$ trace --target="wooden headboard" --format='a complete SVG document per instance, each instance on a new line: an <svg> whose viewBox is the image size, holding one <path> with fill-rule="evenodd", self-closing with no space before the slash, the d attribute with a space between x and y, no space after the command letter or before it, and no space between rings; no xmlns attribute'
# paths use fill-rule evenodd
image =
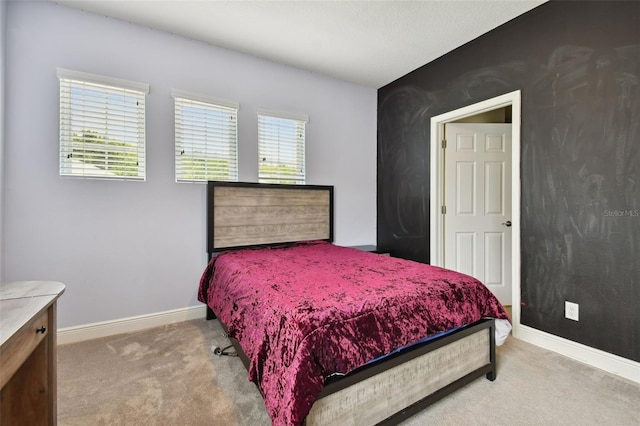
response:
<svg viewBox="0 0 640 426"><path fill-rule="evenodd" d="M207 190L207 250L210 255L214 252L226 249L250 246L313 240L333 241L333 186L266 184L253 183L208 181Z"/></svg>

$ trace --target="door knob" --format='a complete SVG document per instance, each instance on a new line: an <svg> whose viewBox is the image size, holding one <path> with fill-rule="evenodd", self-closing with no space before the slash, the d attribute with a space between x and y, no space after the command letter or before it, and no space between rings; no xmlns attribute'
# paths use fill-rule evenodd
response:
<svg viewBox="0 0 640 426"><path fill-rule="evenodd" d="M511 221L507 221L501 224L505 226L507 227L511 227L512 226L512 222Z"/></svg>

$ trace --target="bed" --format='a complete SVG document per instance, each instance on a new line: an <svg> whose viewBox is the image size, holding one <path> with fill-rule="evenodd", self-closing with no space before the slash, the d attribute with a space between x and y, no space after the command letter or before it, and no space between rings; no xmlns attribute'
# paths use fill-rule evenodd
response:
<svg viewBox="0 0 640 426"><path fill-rule="evenodd" d="M495 346L497 330L502 341L508 318L502 306L486 287L472 277L436 267L333 245L333 187L216 182L209 182L207 187L208 249L210 260L200 282L198 299L208 305L208 318L218 317L248 371L249 378L258 386L274 425L395 424L478 377L496 378Z"/></svg>

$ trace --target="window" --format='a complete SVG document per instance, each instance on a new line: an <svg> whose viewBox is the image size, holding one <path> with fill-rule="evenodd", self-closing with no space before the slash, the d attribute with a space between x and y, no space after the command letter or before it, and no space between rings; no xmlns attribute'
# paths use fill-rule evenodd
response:
<svg viewBox="0 0 640 426"><path fill-rule="evenodd" d="M65 176L136 180L145 180L145 95L150 91L147 84L140 83L58 68L57 73L60 83L60 175Z"/></svg>
<svg viewBox="0 0 640 426"><path fill-rule="evenodd" d="M238 177L237 132L237 112L240 105L235 102L193 94L174 89L171 94L175 99L175 170L177 182L202 182L210 180L237 181Z"/></svg>
<svg viewBox="0 0 640 426"><path fill-rule="evenodd" d="M305 184L305 126L308 121L308 116L290 114L258 109L258 126L259 182L270 183Z"/></svg>

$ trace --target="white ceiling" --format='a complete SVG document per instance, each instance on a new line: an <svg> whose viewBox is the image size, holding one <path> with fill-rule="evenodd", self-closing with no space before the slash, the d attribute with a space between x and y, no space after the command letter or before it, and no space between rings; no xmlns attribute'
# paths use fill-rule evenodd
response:
<svg viewBox="0 0 640 426"><path fill-rule="evenodd" d="M336 1L202 0L49 0L58 3L198 40L221 47L372 88L379 88L541 4L547 0L431 0L409 1L400 0L372 1L341 0Z"/></svg>

